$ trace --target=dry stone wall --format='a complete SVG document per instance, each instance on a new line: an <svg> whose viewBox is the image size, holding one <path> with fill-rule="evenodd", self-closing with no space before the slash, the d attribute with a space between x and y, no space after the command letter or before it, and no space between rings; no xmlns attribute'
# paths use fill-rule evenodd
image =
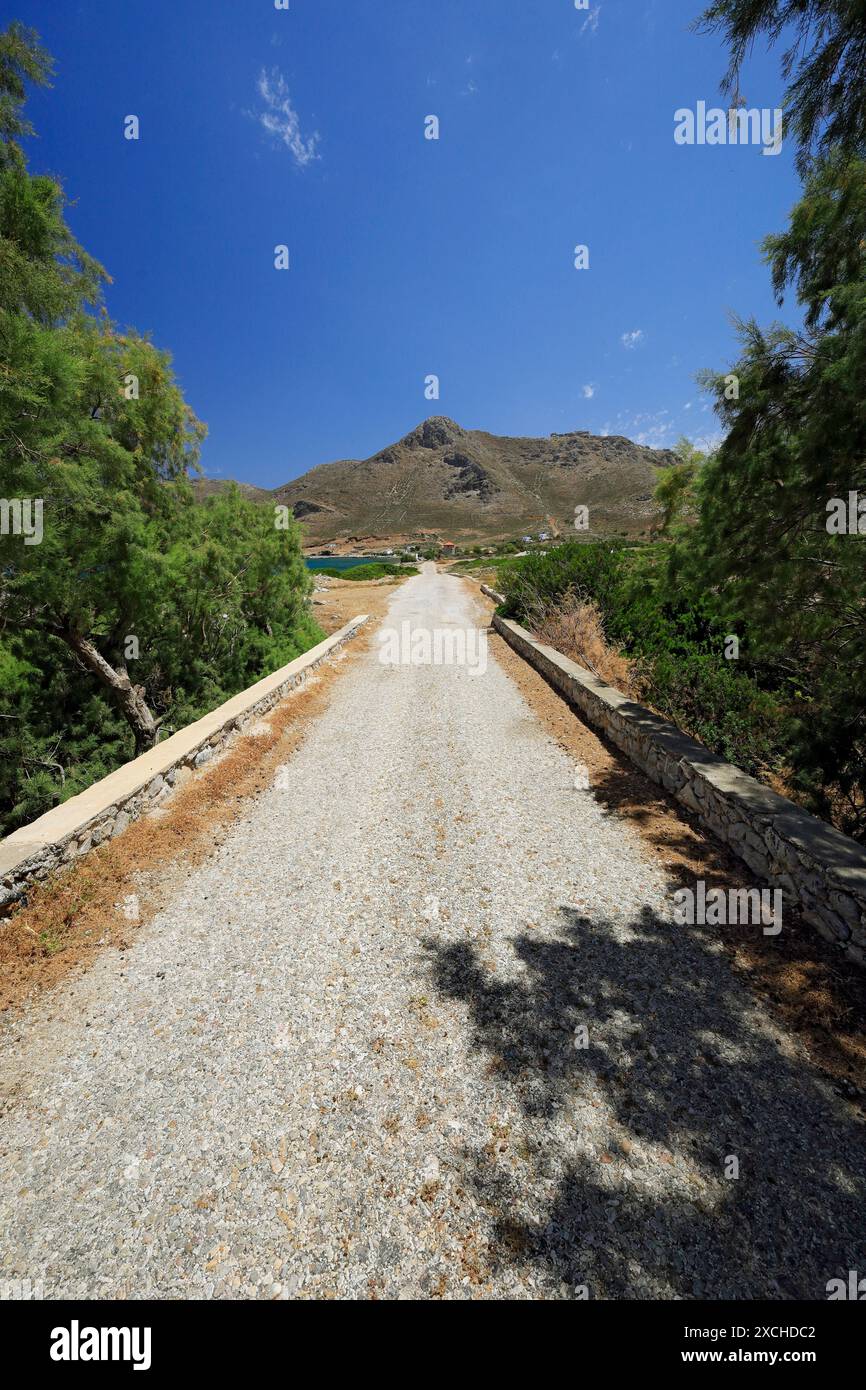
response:
<svg viewBox="0 0 866 1390"><path fill-rule="evenodd" d="M123 767L0 842L0 912L9 909L25 895L28 886L122 833L134 819L166 801L178 784L211 759L307 679L310 673L354 636L367 620L366 615L357 617L308 652Z"/></svg>
<svg viewBox="0 0 866 1390"><path fill-rule="evenodd" d="M805 921L859 964L866 968L866 852L858 844L715 755L673 725L634 702L552 648L536 640L518 624L495 615L493 627L573 705L640 768L692 812L705 827L730 847L756 876L782 891L785 906L796 907Z"/></svg>

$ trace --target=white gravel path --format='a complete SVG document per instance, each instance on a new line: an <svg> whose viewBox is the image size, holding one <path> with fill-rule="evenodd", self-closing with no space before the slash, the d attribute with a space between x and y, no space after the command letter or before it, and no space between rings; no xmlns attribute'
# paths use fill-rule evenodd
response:
<svg viewBox="0 0 866 1390"><path fill-rule="evenodd" d="M574 770L500 668L383 666L374 648L335 685L328 708L276 783L123 956L108 952L63 995L45 999L2 1037L5 1112L0 1127L0 1277L43 1280L45 1297L568 1297L811 1297L823 1297L827 1279L866 1265L863 1128L745 989L710 936L669 924L669 889L631 828L574 785ZM394 593L388 625L473 625L472 601L461 582L427 569ZM724 1179L726 1156L740 1158L740 1180ZM589 1027L589 1048L574 1046L579 1024Z"/></svg>

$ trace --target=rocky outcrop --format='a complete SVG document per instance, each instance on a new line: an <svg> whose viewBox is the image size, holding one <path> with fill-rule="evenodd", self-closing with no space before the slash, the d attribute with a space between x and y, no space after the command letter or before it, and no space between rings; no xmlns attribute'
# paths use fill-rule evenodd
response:
<svg viewBox="0 0 866 1390"><path fill-rule="evenodd" d="M457 443L464 436L464 431L452 420L447 417L429 417L400 441L404 448L415 448L436 449Z"/></svg>
<svg viewBox="0 0 866 1390"><path fill-rule="evenodd" d="M292 511L295 519L300 520L313 515L327 511L329 509L320 504L308 499L301 499L293 504Z"/></svg>
<svg viewBox="0 0 866 1390"><path fill-rule="evenodd" d="M460 495L465 498L474 497L483 502L488 502L497 490L492 478L477 462L460 452L454 452L447 455L444 460L447 466L457 470L455 477L446 490L446 499Z"/></svg>

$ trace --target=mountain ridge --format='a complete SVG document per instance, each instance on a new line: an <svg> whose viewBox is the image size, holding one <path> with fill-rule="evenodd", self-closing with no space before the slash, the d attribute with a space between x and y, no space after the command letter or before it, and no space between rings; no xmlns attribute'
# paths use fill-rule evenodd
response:
<svg viewBox="0 0 866 1390"><path fill-rule="evenodd" d="M372 541L406 542L434 536L460 544L546 532L556 535L573 531L576 506L589 507L589 534L641 536L647 534L660 514L652 499L658 468L676 460L672 451L651 449L620 436L596 436L584 430L539 437L497 436L481 430L467 430L446 416L432 416L369 458L340 460L317 465L290 482L269 490L241 483L242 491L256 500L289 506L304 528L306 548ZM200 496L219 491L229 483L204 479L196 485Z"/></svg>

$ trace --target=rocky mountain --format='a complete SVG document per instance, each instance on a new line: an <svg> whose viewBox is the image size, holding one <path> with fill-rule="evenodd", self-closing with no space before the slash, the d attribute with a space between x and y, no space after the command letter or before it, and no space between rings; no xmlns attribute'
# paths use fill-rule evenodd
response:
<svg viewBox="0 0 866 1390"><path fill-rule="evenodd" d="M387 541L404 542L430 535L461 544L540 533L574 535L575 507L589 507L590 535L621 533L634 536L646 533L658 514L652 498L658 468L673 461L673 454L640 446L621 436L598 437L582 431L541 438L499 437L480 430L465 430L445 416L429 418L396 443L365 460L346 460L321 465L269 493L246 486L246 494L290 506L304 528L307 548Z"/></svg>

